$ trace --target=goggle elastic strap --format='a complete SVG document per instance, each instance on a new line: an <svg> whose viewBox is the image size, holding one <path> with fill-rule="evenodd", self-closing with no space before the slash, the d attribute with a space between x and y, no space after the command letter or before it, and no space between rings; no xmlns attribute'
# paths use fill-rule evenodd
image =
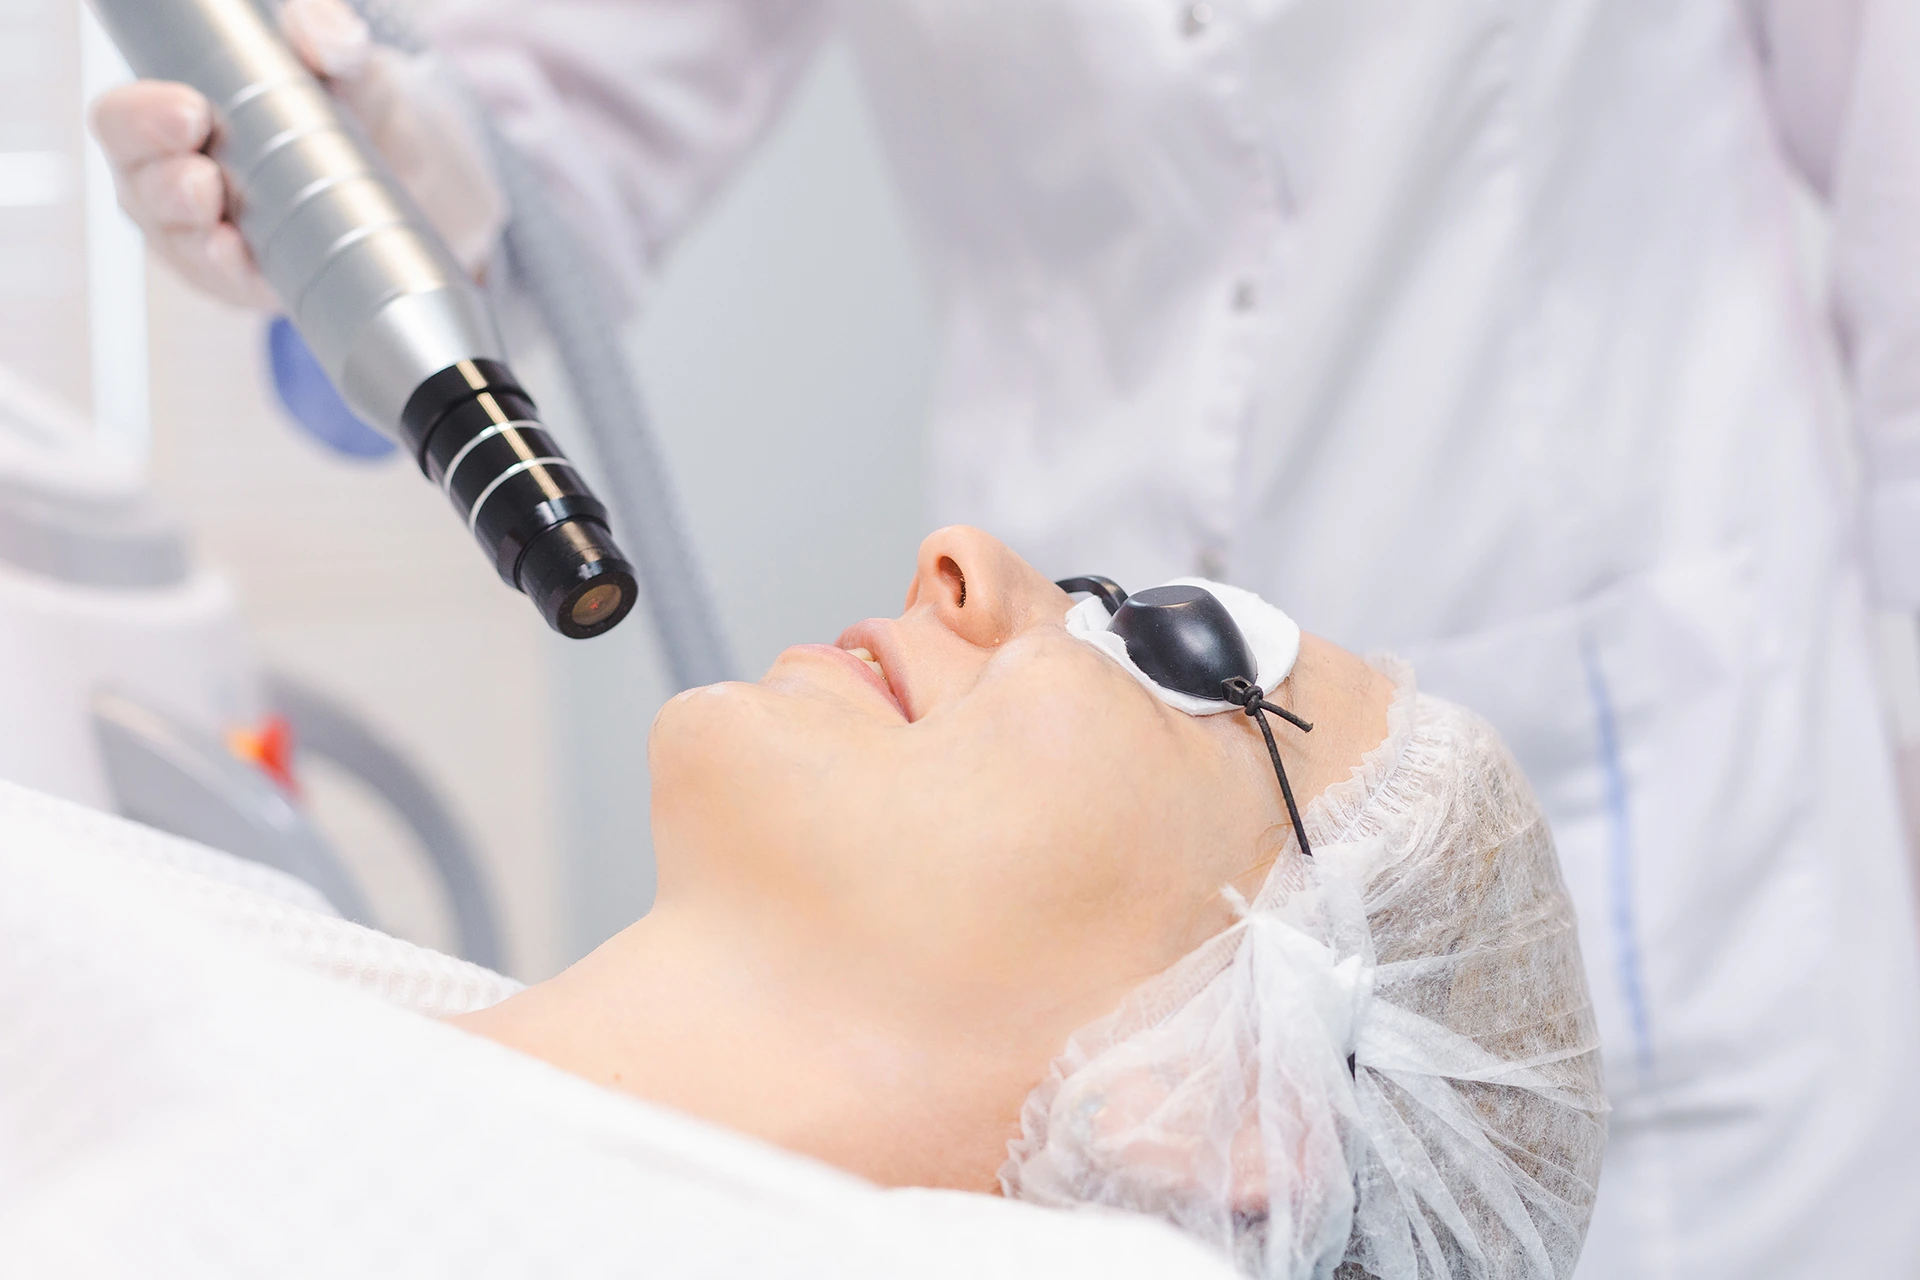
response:
<svg viewBox="0 0 1920 1280"><path fill-rule="evenodd" d="M1312 851L1297 804L1265 712L1278 715L1304 732L1312 732L1313 725L1286 709L1266 700L1258 685L1242 677L1233 677L1223 683L1227 701L1243 708L1246 715L1255 720L1263 736L1302 855L1311 859Z"/></svg>

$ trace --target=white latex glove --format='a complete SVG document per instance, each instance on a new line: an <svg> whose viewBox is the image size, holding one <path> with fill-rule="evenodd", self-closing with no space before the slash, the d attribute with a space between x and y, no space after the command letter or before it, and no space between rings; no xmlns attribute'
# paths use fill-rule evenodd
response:
<svg viewBox="0 0 1920 1280"><path fill-rule="evenodd" d="M460 98L429 58L411 57L371 42L365 23L340 0L287 0L280 13L289 44L361 123L368 136L463 264L478 274L493 255L506 220L506 203L482 137ZM271 310L279 306L234 224L225 219L230 194L217 164L204 153L212 128L212 107L196 89L175 82L139 81L102 94L91 112L91 128L114 169L120 204L144 231L150 247L200 290L233 304Z"/></svg>

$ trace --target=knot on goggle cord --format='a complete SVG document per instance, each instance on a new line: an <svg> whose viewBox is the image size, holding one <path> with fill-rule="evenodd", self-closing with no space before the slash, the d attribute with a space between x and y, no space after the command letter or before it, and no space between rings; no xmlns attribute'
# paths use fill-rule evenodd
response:
<svg viewBox="0 0 1920 1280"><path fill-rule="evenodd" d="M1274 735L1264 713L1278 715L1304 732L1312 732L1313 725L1285 708L1266 700L1259 686L1242 677L1232 677L1223 682L1225 700L1244 709L1245 714L1256 721L1262 734L1281 789L1282 795L1303 856L1311 858L1312 852L1289 780L1285 772Z"/></svg>
<svg viewBox="0 0 1920 1280"><path fill-rule="evenodd" d="M1120 661L1164 700L1191 714L1208 714L1237 706L1260 726L1303 857L1313 853L1266 714L1275 714L1307 733L1313 725L1266 698L1252 646L1221 595L1238 599L1251 622L1265 622L1280 635L1282 654L1263 654L1276 669L1266 673L1275 687L1290 672L1298 647L1298 629L1276 609L1248 593L1218 584L1203 586L1191 581L1158 586L1130 596L1109 578L1081 577L1058 582L1063 591L1095 595L1106 608L1105 627L1095 630L1070 613L1068 629ZM1268 613L1285 627L1273 626Z"/></svg>

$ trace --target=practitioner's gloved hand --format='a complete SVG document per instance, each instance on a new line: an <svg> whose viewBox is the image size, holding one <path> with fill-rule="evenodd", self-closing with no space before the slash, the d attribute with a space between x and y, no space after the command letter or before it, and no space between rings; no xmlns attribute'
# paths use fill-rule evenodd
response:
<svg viewBox="0 0 1920 1280"><path fill-rule="evenodd" d="M506 219L506 203L482 138L465 107L430 58L412 57L372 42L364 22L341 0L287 0L281 13L290 45L362 124L368 136L468 269L478 272L493 254ZM218 166L205 153L213 124L211 104L196 89L175 82L139 81L104 93L93 106L91 127L114 169L120 204L144 231L150 247L200 290L236 305L272 310L278 305L226 211L230 195Z"/></svg>

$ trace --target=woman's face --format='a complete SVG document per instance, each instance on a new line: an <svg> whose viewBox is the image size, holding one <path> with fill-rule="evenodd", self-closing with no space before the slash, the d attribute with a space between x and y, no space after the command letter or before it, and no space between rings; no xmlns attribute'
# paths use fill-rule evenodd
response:
<svg viewBox="0 0 1920 1280"><path fill-rule="evenodd" d="M831 645L789 648L757 684L723 684L681 694L659 714L650 745L660 904L725 901L729 919L845 965L843 977L912 1002L984 1002L1005 1012L1092 1018L1229 922L1220 887L1236 880L1249 894L1287 842L1285 813L1257 730L1240 715L1193 718L1162 705L1111 660L1063 629L1070 598L998 541L977 530L954 526L925 539L901 617L860 622Z"/></svg>

